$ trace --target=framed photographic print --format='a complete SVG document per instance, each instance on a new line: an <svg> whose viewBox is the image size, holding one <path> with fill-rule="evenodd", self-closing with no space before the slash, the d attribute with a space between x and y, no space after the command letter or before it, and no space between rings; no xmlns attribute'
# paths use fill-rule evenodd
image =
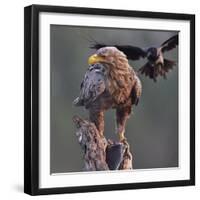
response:
<svg viewBox="0 0 200 200"><path fill-rule="evenodd" d="M184 14L149 12L54 6L34 5L25 8L25 26L24 30L25 40L24 46L25 56L25 115L24 122L25 126L24 137L24 192L32 195L100 191L131 189L195 185L195 15Z"/></svg>

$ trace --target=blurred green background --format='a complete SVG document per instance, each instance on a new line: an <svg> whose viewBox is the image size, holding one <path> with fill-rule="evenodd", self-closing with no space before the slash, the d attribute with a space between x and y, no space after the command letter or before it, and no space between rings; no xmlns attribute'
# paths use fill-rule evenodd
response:
<svg viewBox="0 0 200 200"><path fill-rule="evenodd" d="M73 100L79 95L80 84L88 67L87 58L96 51L89 48L93 40L100 42L112 44L134 45L142 47L157 46L176 33L172 31L139 30L89 27L79 27L56 25L51 25L50 29L51 78L51 132L50 159L51 173L75 172L82 171L83 167L83 155L79 144L75 135L75 128L71 118L75 115L79 115L86 118L88 117L87 111L82 107L74 107L72 104ZM178 167L178 66L167 75L167 80L159 78L157 83L139 74L143 87L143 93L138 106L133 108L133 113L127 124L126 133L134 158L133 168L136 169ZM105 126L105 134L106 138L117 139L115 132L115 114L114 110L110 110L106 113ZM165 57L174 60L178 62L178 47L169 52L165 53ZM129 61L130 64L136 71L146 62L145 58L138 61Z"/></svg>

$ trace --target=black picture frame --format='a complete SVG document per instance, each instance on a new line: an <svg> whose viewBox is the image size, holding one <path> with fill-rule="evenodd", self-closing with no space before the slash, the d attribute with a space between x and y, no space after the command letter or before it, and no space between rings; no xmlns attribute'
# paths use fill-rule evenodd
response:
<svg viewBox="0 0 200 200"><path fill-rule="evenodd" d="M187 14L164 13L158 12L151 12L119 10L73 7L72 7L37 5L32 5L24 8L24 92L25 90L24 97L24 192L31 195L40 195L53 194L66 193L89 192L101 191L118 190L135 189L150 188L165 187L180 186L195 185L195 15ZM190 25L190 180L165 181L159 182L137 183L120 184L98 185L74 187L39 188L39 12L60 13L68 13L85 14L105 16L119 16L134 17L158 19L183 20L189 21Z"/></svg>

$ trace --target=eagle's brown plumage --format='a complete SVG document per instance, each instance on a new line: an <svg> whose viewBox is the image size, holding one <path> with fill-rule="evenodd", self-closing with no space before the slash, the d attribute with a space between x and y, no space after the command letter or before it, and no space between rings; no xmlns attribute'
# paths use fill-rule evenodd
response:
<svg viewBox="0 0 200 200"><path fill-rule="evenodd" d="M117 129L121 140L123 139L123 135L125 130L125 125L128 118L131 112L131 108L133 104L137 105L142 89L141 83L139 79L133 69L129 64L125 54L114 47L105 47L98 50L94 55L89 58L89 64L91 64L85 75L85 76L81 84L81 89L79 97L75 99L74 103L75 105L84 106L89 110L90 116L90 120L95 123L98 130L103 134L104 130L104 113L107 109L114 108L116 109Z"/></svg>

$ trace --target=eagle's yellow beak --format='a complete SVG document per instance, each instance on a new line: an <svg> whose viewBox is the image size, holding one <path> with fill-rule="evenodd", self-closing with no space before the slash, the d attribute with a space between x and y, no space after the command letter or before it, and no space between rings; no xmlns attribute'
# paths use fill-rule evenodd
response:
<svg viewBox="0 0 200 200"><path fill-rule="evenodd" d="M88 64L93 64L104 61L104 58L103 57L96 55L98 54L93 54L93 55L89 57L88 62Z"/></svg>

